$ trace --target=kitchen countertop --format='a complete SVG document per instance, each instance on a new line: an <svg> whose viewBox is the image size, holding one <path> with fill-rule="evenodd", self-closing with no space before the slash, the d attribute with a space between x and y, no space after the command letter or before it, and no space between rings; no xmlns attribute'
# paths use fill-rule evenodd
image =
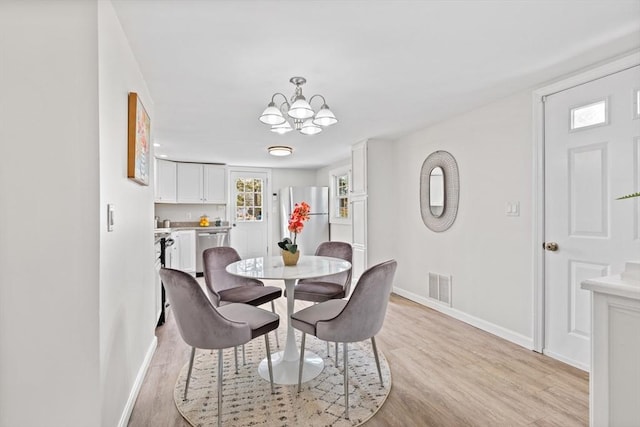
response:
<svg viewBox="0 0 640 427"><path fill-rule="evenodd" d="M158 228L154 229L154 234L170 233L174 231L185 230L189 230L212 231L228 231L232 227L228 225L218 226L200 227L202 226L175 226L162 228Z"/></svg>

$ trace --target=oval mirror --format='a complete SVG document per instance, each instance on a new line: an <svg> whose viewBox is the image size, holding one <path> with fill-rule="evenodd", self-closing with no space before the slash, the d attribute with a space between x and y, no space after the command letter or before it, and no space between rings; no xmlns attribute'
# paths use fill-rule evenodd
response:
<svg viewBox="0 0 640 427"><path fill-rule="evenodd" d="M421 215L424 223L431 231L442 232L451 227L457 215L459 196L459 174L456 160L451 154L445 151L437 151L430 154L422 165L420 176L420 205Z"/></svg>
<svg viewBox="0 0 640 427"><path fill-rule="evenodd" d="M433 217L440 217L444 211L444 175L441 167L436 167L431 170L429 181L430 188L429 197L429 208Z"/></svg>

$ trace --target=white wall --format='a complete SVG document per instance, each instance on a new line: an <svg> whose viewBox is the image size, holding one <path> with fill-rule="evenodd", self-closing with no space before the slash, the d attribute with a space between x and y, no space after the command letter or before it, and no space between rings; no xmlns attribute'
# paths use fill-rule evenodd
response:
<svg viewBox="0 0 640 427"><path fill-rule="evenodd" d="M0 2L0 145L2 161L0 168L0 426L50 427L99 426L101 416L99 384L99 299L100 225L101 221L98 104L98 64L97 1L50 1L6 2Z"/></svg>
<svg viewBox="0 0 640 427"><path fill-rule="evenodd" d="M127 130L128 92L137 92L150 118L152 130L158 123L154 115L154 106L141 73L110 2L98 0L99 22L99 106L100 128L100 299L100 371L102 406L102 426L117 426L137 380L147 356L153 351L155 343L154 329L157 321L155 303L156 299L153 238L153 185L143 186L127 178ZM108 202L116 206L114 232L107 232L106 210Z"/></svg>
<svg viewBox="0 0 640 427"><path fill-rule="evenodd" d="M406 182L395 173L397 166L394 162L395 155L400 145L384 140L367 140L367 263L369 267L391 259L397 259L396 254L397 245L401 244L398 233L405 228L403 211L393 199L398 193L398 189L406 186ZM403 169L403 165L397 169Z"/></svg>
<svg viewBox="0 0 640 427"><path fill-rule="evenodd" d="M532 116L530 91L526 91L498 101L396 140L394 150L394 190L390 201L396 212L393 224L377 224L377 230L393 226L394 234L393 245L398 267L395 284L399 291L417 300L427 296L427 273L432 272L453 275L452 300L454 310L503 329L517 341L528 346L532 335L532 269L533 249L532 226ZM457 220L449 230L442 233L431 232L422 222L419 204L419 179L422 163L430 153L437 150L447 150L457 159L460 175L460 202ZM505 217L505 203L509 201L520 201L520 217ZM388 243L370 241L372 254Z"/></svg>

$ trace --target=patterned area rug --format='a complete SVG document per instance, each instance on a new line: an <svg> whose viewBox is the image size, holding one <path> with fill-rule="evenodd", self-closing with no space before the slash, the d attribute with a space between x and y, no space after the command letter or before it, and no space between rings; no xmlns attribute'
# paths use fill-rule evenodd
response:
<svg viewBox="0 0 640 427"><path fill-rule="evenodd" d="M324 358L325 366L321 374L310 381L302 384L302 391L298 394L296 385L274 385L276 394L271 394L269 382L261 378L257 371L259 363L265 356L264 338L258 337L245 346L246 365L242 366L242 356L239 350L239 373L235 375L233 349L226 349L224 355L222 424L229 427L262 426L357 426L369 419L379 410L388 396L391 386L391 377L388 364L383 354L379 352L384 388L380 384L370 341L349 344L349 420L344 419L344 408L342 346L339 347L339 368L335 368L335 345L331 343L331 357L327 358L326 343L308 335L306 348ZM188 362L182 369L174 390L174 399L179 412L193 426L215 426L217 422L217 351L197 350L187 400L182 400L188 367ZM280 328L280 349L276 348L272 332L270 338L272 351L284 349L284 328ZM299 349L299 332L295 331Z"/></svg>

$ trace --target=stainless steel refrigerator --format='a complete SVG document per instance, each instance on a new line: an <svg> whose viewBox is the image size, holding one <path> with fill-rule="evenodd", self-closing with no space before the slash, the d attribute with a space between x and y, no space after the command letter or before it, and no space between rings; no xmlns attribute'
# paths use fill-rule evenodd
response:
<svg viewBox="0 0 640 427"><path fill-rule="evenodd" d="M281 189L279 194L280 204L281 225L280 229L281 233L279 240L285 237L289 237L293 240L293 233L288 232L288 222L292 211L296 203L305 202L309 204L310 208L310 216L309 220L305 222L302 232L297 235L297 244L302 255L313 255L318 245L322 242L329 240L329 206L328 187L286 187Z"/></svg>

